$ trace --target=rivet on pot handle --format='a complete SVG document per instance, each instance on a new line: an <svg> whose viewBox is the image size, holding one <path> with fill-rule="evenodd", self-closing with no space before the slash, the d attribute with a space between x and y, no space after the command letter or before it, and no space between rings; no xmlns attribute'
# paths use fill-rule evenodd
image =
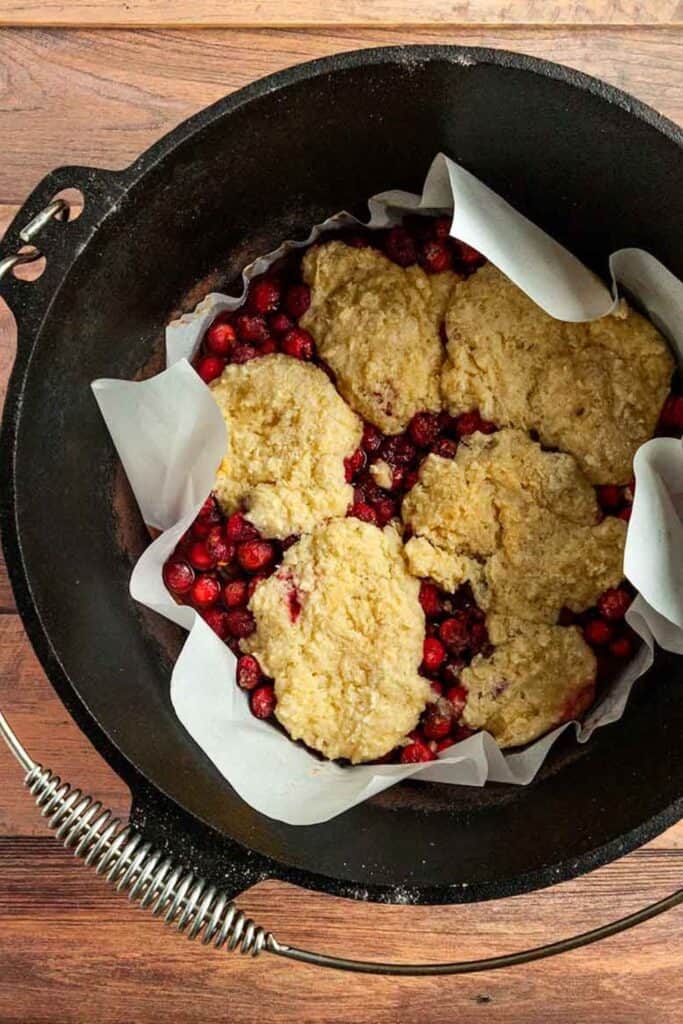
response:
<svg viewBox="0 0 683 1024"><path fill-rule="evenodd" d="M27 244L32 243L34 239L52 219L68 221L69 205L64 199L59 198L54 200L33 217L29 222L19 233L20 240ZM43 253L35 246L31 252L19 253L5 257L0 263L0 280L17 266L33 262L41 258Z"/></svg>
<svg viewBox="0 0 683 1024"><path fill-rule="evenodd" d="M201 936L203 944L213 943L215 947L257 956L262 951L307 964L361 973L418 976L473 973L518 965L572 950L618 933L661 914L683 902L683 889L618 920L550 944L509 954L477 960L436 963L401 964L349 959L294 947L278 942L273 935L250 919L223 893L155 849L136 831L113 817L112 812L33 761L0 711L0 734L25 773L25 782L58 840L122 891L191 939Z"/></svg>

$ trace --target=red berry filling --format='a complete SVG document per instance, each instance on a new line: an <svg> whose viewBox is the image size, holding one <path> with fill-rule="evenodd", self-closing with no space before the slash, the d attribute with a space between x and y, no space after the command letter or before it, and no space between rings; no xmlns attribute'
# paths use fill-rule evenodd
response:
<svg viewBox="0 0 683 1024"><path fill-rule="evenodd" d="M163 577L165 584L176 600L194 607L219 637L239 656L236 671L238 686L256 693L258 688L264 692L251 707L257 706L259 717L269 717L275 705L274 691L253 655L241 654L239 643L254 632L255 620L247 605L256 588L279 564L286 543L262 539L257 529L240 513L234 513L225 519L214 498L210 496L203 505L189 531L181 540L163 568ZM195 539L198 532L201 539Z"/></svg>
<svg viewBox="0 0 683 1024"><path fill-rule="evenodd" d="M273 686L269 684L256 687L251 693L250 698L250 705L252 713L256 718L265 720L271 717L275 709L277 703Z"/></svg>
<svg viewBox="0 0 683 1024"><path fill-rule="evenodd" d="M262 278L251 282L248 295L248 304L251 311L262 316L275 312L279 307L282 295L282 288L280 282L272 278Z"/></svg>
<svg viewBox="0 0 683 1024"><path fill-rule="evenodd" d="M163 577L166 587L175 595L183 595L189 592L195 579L195 574L191 566L185 561L179 558L175 558L166 562L163 568Z"/></svg>
<svg viewBox="0 0 683 1024"><path fill-rule="evenodd" d="M284 257L264 275L251 279L243 305L234 311L220 313L207 329L194 362L196 370L207 384L219 377L228 363L240 365L258 357L279 352L302 360L316 360L314 338L297 323L311 305L311 289L301 278L301 250ZM419 262L429 274L452 268L463 274L469 274L484 261L479 253L449 236L450 217L407 216L402 224L389 230L342 232L331 235L356 248L371 246L381 249L390 260L405 268ZM432 442L413 439L419 447L429 447ZM370 455L373 451L363 442L363 448Z"/></svg>
<svg viewBox="0 0 683 1024"><path fill-rule="evenodd" d="M256 658L251 655L247 654L239 657L237 662L236 675L238 686L243 689L249 691L253 690L261 683L263 676L260 666Z"/></svg>
<svg viewBox="0 0 683 1024"><path fill-rule="evenodd" d="M177 601L195 606L215 632L239 654L239 642L251 634L256 626L247 605L259 583L277 568L284 551L296 538L280 543L263 538L239 511L226 519L210 497L164 568L164 582ZM425 579L420 586L420 601L427 620L421 671L431 683L435 702L429 704L409 742L380 760L410 763L433 760L438 752L472 733L459 723L468 696L459 675L475 655L491 653L485 618L466 586L451 595ZM313 361L329 372L316 356L314 338L297 323L310 307L311 291L301 279L301 251L279 260L277 268L250 282L244 304L237 311L220 314L208 328L193 365L207 384L218 377L228 363L239 364L277 351L294 358ZM453 459L460 443L476 432L490 433L498 429L475 409L455 417L426 410L415 413L404 433L388 438L368 422L364 424L361 447L344 461L345 477L355 490L348 514L381 528L400 516L402 498L418 480L421 461L430 454ZM420 264L428 274L452 269L467 276L485 261L479 252L450 236L450 218L414 216L388 231L353 231L336 236L352 247L375 246L400 267ZM577 615L563 609L558 622L579 627L599 658L598 682L606 682L633 653L637 639L623 620L633 595L626 583L603 594L594 608ZM260 718L270 717L276 704L273 687L252 655L240 654L236 681L249 692L252 712ZM683 432L683 385L677 378L662 409L656 434L680 437ZM602 486L596 490L602 511L629 520L635 484ZM292 588L290 616L295 623L302 609L296 589Z"/></svg>

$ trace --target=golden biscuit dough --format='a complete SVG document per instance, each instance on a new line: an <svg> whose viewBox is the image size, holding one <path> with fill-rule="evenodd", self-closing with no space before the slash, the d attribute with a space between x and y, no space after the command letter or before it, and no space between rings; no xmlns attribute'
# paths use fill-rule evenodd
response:
<svg viewBox="0 0 683 1024"><path fill-rule="evenodd" d="M344 515L353 497L353 489L345 480L343 460L359 446L362 432L360 421L339 395L325 373L317 367L278 353L256 359L241 365L229 365L210 387L228 427L228 450L217 472L215 493L226 514L241 508L252 523L267 537L281 538L309 530L329 517Z"/></svg>
<svg viewBox="0 0 683 1024"><path fill-rule="evenodd" d="M448 357L443 368L442 390L445 403L451 415L478 409L484 417L494 422L537 431L542 444L573 454L590 482L625 484L630 480L635 449L651 437L668 390L674 362L661 335L649 321L622 302L616 313L588 323L566 323L550 317L494 266L488 263L452 292L446 319Z"/></svg>
<svg viewBox="0 0 683 1024"><path fill-rule="evenodd" d="M493 735L500 747L518 746L532 741L560 723L579 717L593 702L595 691L596 659L577 628L543 625L493 615L488 622L489 635L496 648L490 657L477 656L469 667L462 670L461 679L469 694L462 716L463 723L474 729L485 729Z"/></svg>
<svg viewBox="0 0 683 1024"><path fill-rule="evenodd" d="M622 581L626 523L611 516L600 522L596 494L570 455L545 452L522 431L507 429L491 435L475 434L460 443L453 461L430 455L421 466L418 482L402 502L402 517L415 536L405 545L410 569L416 576L430 576L450 591L469 580L479 605L486 611L541 623L554 624L563 605L578 613L593 604L604 590Z"/></svg>
<svg viewBox="0 0 683 1024"><path fill-rule="evenodd" d="M398 532L389 526L384 531L351 517L327 522L289 548L278 571L259 585L249 603L258 628L243 646L256 656L267 674L274 678L277 698L276 716L294 740L300 739L329 758L346 758L356 763L381 757L399 743L416 725L430 695L430 685L417 673L422 659L425 619L418 597L419 583L407 573Z"/></svg>
<svg viewBox="0 0 683 1024"><path fill-rule="evenodd" d="M318 352L335 373L339 390L354 410L385 433L395 434L404 430L415 411L440 409L440 377L444 350L439 331L439 324L453 287L461 279L454 272L447 272L430 278L418 265L403 269L373 248L356 249L336 240L308 249L303 261L303 277L311 288L311 306L300 322L314 337Z"/></svg>

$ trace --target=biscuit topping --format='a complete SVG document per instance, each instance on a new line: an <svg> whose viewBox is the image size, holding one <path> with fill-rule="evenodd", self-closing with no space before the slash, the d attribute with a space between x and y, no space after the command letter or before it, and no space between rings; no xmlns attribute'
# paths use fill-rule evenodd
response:
<svg viewBox="0 0 683 1024"><path fill-rule="evenodd" d="M459 276L451 271L430 277L418 265L403 268L372 248L358 249L333 241L310 249L303 260L304 278L311 288L312 303L301 323L314 337L318 353L334 371L339 389L354 410L385 433L394 434L402 432L415 412L440 409L439 383L444 348L439 335L439 323L449 295Z"/></svg>
<svg viewBox="0 0 683 1024"><path fill-rule="evenodd" d="M416 725L430 693L429 683L417 673L423 658L424 616L418 597L420 585L406 571L399 534L392 528L381 529L352 518L327 522L289 548L279 570L256 589L250 603L257 629L245 646L255 656L266 674L275 678L276 716L294 739L299 739L330 758L346 758L355 763L375 759L395 747ZM297 615L292 614L291 592L296 593Z"/></svg>
<svg viewBox="0 0 683 1024"><path fill-rule="evenodd" d="M360 443L363 425L342 399L324 372L319 368L279 354L258 358L241 365L228 365L212 386L212 393L225 418L228 432L228 450L217 472L215 493L223 509L229 513L240 508L265 537L278 538L310 530L327 518L344 515L354 493L345 480L344 460L354 452Z"/></svg>
<svg viewBox="0 0 683 1024"><path fill-rule="evenodd" d="M537 431L542 444L572 454L591 483L626 484L631 477L634 451L651 437L668 391L673 362L665 342L653 324L622 302L616 313L588 323L566 323L550 317L493 265L489 263L452 291L446 321L448 359L443 368L442 387L444 402L452 415L478 409L482 415L500 424Z"/></svg>
<svg viewBox="0 0 683 1024"><path fill-rule="evenodd" d="M431 454L421 466L418 483L403 501L402 518L414 535L405 547L411 569L419 577L430 577L450 591L469 580L479 605L489 612L541 623L555 623L562 606L578 612L592 605L603 591L618 584L623 576L623 552L626 530L624 522L609 516L600 522L596 494L570 455L545 452L522 431L507 429L491 435L477 433L460 442L455 458L450 461Z"/></svg>

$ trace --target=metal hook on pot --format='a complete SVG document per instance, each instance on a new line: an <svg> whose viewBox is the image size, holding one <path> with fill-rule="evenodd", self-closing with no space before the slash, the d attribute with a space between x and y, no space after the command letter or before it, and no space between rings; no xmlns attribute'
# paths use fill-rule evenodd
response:
<svg viewBox="0 0 683 1024"><path fill-rule="evenodd" d="M62 221L68 221L70 205L63 198L56 198L31 219L27 225L19 232L20 239L27 245L31 244L33 240L51 220L56 219ZM42 258L43 254L38 247L34 246L27 252L18 252L3 259L0 263L0 281L11 271L18 266L32 262Z"/></svg>

